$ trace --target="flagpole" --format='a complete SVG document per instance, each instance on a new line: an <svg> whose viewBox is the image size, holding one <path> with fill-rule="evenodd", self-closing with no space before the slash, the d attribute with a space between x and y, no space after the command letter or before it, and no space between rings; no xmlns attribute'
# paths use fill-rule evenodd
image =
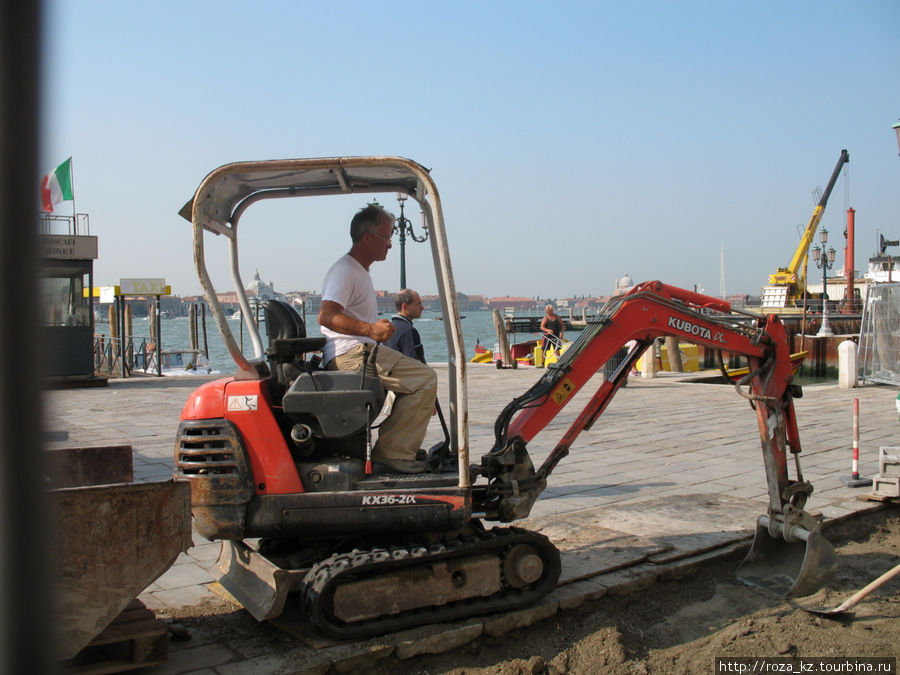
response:
<svg viewBox="0 0 900 675"><path fill-rule="evenodd" d="M73 216L74 229L73 234L78 235L77 212L75 205L74 173L74 163L72 158L70 156L69 160L70 166L70 177L72 194ZM87 232L84 234L88 234Z"/></svg>

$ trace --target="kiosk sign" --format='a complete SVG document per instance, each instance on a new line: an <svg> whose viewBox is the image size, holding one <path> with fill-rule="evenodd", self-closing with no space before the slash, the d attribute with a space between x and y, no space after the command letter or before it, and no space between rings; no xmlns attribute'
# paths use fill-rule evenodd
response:
<svg viewBox="0 0 900 675"><path fill-rule="evenodd" d="M92 260L98 258L98 240L97 236L73 235L39 235L39 240L41 252L41 257L49 259L72 260Z"/></svg>
<svg viewBox="0 0 900 675"><path fill-rule="evenodd" d="M119 285L119 295L169 295L171 292L171 287L167 286L164 278L121 278Z"/></svg>

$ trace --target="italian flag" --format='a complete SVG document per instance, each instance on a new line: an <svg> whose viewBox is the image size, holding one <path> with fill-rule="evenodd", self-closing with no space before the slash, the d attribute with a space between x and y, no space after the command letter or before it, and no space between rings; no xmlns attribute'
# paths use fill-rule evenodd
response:
<svg viewBox="0 0 900 675"><path fill-rule="evenodd" d="M53 212L53 206L61 202L74 199L74 194L72 186L72 173L71 168L72 158L70 157L53 171L45 176L41 182L41 197L43 210L47 212Z"/></svg>

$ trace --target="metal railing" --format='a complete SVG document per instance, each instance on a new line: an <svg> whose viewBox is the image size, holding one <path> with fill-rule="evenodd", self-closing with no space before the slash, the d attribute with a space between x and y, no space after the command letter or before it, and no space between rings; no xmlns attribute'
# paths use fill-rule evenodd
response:
<svg viewBox="0 0 900 675"><path fill-rule="evenodd" d="M131 336L124 338L114 338L102 335L95 335L93 348L94 366L95 375L109 377L127 377L137 370L144 374L161 375L159 347L158 342L152 338Z"/></svg>
<svg viewBox="0 0 900 675"><path fill-rule="evenodd" d="M40 234L61 234L63 229L68 235L90 235L90 231L89 214L79 213L72 215L65 215L45 213L39 214Z"/></svg>

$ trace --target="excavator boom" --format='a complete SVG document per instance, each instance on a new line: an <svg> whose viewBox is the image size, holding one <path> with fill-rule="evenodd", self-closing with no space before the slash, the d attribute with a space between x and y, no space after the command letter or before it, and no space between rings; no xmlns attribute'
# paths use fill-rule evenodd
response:
<svg viewBox="0 0 900 675"><path fill-rule="evenodd" d="M794 593L818 585L833 572L834 555L828 542L818 534L818 522L802 509L813 487L801 479L798 457L801 448L792 399L800 396L800 388L792 383L793 372L786 332L777 315L737 315L726 302L653 281L641 284L627 294L608 303L600 318L585 329L580 337L528 392L509 403L495 424L495 447L483 457L480 472L489 478L489 487L476 496L476 504L491 518L506 522L527 516L556 464L566 455L580 432L591 427L608 405L638 358L658 337L671 336L748 358L750 372L735 385L739 393L750 401L756 412L768 485L769 507L764 522L767 535L790 543L799 540L807 541L807 560L823 561L820 565L806 564L792 587ZM540 467L535 471L526 449L527 444L548 424L598 370L625 345L631 346L612 376L605 380ZM797 478L789 478L787 452L795 455Z"/></svg>

